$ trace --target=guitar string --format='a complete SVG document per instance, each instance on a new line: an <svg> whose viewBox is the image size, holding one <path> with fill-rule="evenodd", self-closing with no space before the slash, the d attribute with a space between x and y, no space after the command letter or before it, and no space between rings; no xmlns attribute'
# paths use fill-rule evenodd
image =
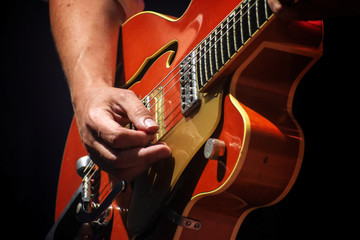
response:
<svg viewBox="0 0 360 240"><path fill-rule="evenodd" d="M228 26L228 29L215 41L213 45L209 45L209 48L201 56L201 51L197 52L191 59L190 61L194 59L194 58L198 58L196 62L197 64L215 45L220 41L222 37L226 35L244 16L249 13L252 7L256 6L256 5L260 0L256 0L253 4L248 7L244 13L242 11L243 9L253 2L249 1L245 3L241 3L227 16L222 20L220 24L216 26L214 30L209 33L205 39L201 41L192 51L194 51L202 44L203 44L206 39L210 37L210 43L216 36L211 36L215 30L219 28L227 18L231 21L235 19L238 14L240 14L238 21L234 21L232 25ZM160 85L162 83L172 74L174 70L179 69L180 62L162 81L160 81L158 85L148 94L144 97L142 101L152 94ZM180 81L180 79L175 81L175 82L159 99L155 101L153 105L149 107L150 111L157 103L162 98ZM158 118L164 118L164 122L181 104L180 102L170 113L167 117L162 116ZM168 84L174 80L174 78L181 72L178 72L165 84L164 89ZM153 95L149 101L150 103L160 92L160 91ZM238 13L233 14L233 16L229 16L238 8L240 8ZM160 108L153 113L153 115L157 115ZM189 67L184 73L188 72L190 69ZM163 108L165 103L160 107ZM174 116L178 117L179 113ZM174 97L174 94L170 95ZM170 101L166 101L167 104ZM172 122L176 118L173 118ZM165 130L167 127L165 125ZM92 170L93 166L89 172ZM164 115L165 113L160 114Z"/></svg>
<svg viewBox="0 0 360 240"><path fill-rule="evenodd" d="M96 167L95 163L92 161L89 162L88 166L92 165L92 170L87 171L87 175L89 175L91 172L91 176L88 176L89 182L90 181L91 181L90 179L93 179L95 184L90 186L93 188L91 189L99 189L97 194L96 194L98 199L100 203L107 197L108 193L112 190L110 184L100 185L101 183L102 182L97 180L101 177L101 171L97 171L99 170L97 169L94 170L94 167ZM85 173L85 168L84 171Z"/></svg>
<svg viewBox="0 0 360 240"><path fill-rule="evenodd" d="M83 171L84 175L83 179L87 178L95 166L95 163L91 160L88 165L87 165ZM85 173L86 172L87 170L87 173Z"/></svg>
<svg viewBox="0 0 360 240"><path fill-rule="evenodd" d="M254 4L249 7L246 11L246 12L242 13L241 10L243 10L244 6L240 6L243 8L241 8L239 13L235 13L230 19L230 21L233 21L236 16L240 13L239 19L233 22L228 28L220 37L219 39L215 41L211 46L210 44L208 48L201 56L201 51L197 52L196 54L190 61L195 58L197 58L196 64L197 63L202 60L202 59L215 45L220 41L222 37L230 32L240 20L240 18L243 18L250 10L259 0L256 0ZM174 83L169 89L168 91L163 94L164 95L158 98L152 106L151 106L147 108L152 109L157 103L162 98L181 80L179 79L174 82ZM206 38L195 47L193 51L195 50L209 37L210 42L217 36L211 36L214 32L213 30ZM171 82L172 82L177 75L181 72L177 72L164 86L164 88ZM149 103L161 92L157 92L148 102ZM178 69L180 64L179 64L172 70ZM156 111L155 111L153 115L157 113L160 109L160 108ZM152 92L146 96L143 100L150 95L150 97ZM165 101L161 107L164 107L164 103L165 104L170 101L165 102ZM187 69L184 73L188 72L191 68ZM168 76L166 76L166 78L160 82L159 86ZM175 107L178 107L181 105L181 102L180 104ZM217 29L219 25L215 28ZM241 47L237 50L238 51ZM251 35L250 38L252 37ZM243 43L242 46L244 45Z"/></svg>
<svg viewBox="0 0 360 240"><path fill-rule="evenodd" d="M201 51L197 52L196 54L190 61L195 58L198 58L196 62L196 63L202 60L202 59L221 39L224 35L228 34L228 33L231 29L235 27L235 23L236 24L241 20L239 19L244 17L250 10L253 6L255 6L258 1L259 0L256 0L255 3L248 8L245 13L241 13L241 10L243 10L244 6L242 6L242 7L239 13L242 14L238 20L233 22L232 25L228 26L228 29L221 35L219 39L215 41L213 45L209 45L209 48L201 56ZM195 47L193 51L196 50L210 35L210 41L212 40L217 36L212 37L211 35L215 32L213 30L206 38ZM175 76L169 80L165 85L164 88L177 76L180 72L178 72L174 75ZM238 13L237 13L232 16L230 21L232 21L236 17ZM149 101L149 102L160 93L161 92L157 92ZM169 90L176 84L181 80L179 79L171 86ZM153 105L148 108L151 109L158 102L156 101ZM174 69L180 68L178 64ZM168 75L165 79L160 82L160 84L168 77ZM149 94L144 98L145 100L149 95ZM184 72L185 73L189 71L189 69ZM164 96L166 95L166 91L163 95Z"/></svg>
<svg viewBox="0 0 360 240"><path fill-rule="evenodd" d="M209 47L201 56L201 51L198 51L190 60L190 61L196 58L196 63L202 60L203 57L221 40L221 38L225 36L231 29L235 27L235 26L246 14L250 14L250 10L261 0L257 0L253 2L249 1L241 3L215 27L215 29L210 32L192 51L195 51L200 45L204 43L207 38L210 38L210 42L214 37L211 36L214 32L217 29L222 25L227 18L231 19L230 21L234 20L239 13L239 19L233 22L233 24L229 26L227 30L215 41L213 45L209 45ZM141 100L143 101L153 93L175 70L179 68L181 61L164 79L160 81L154 89ZM164 98L165 95L176 86L176 85L181 79L177 79L173 84L159 99L155 101L153 105L149 107L150 111L160 100L160 98ZM158 117L158 119L162 117L165 121L177 108L181 106L181 101L170 113L168 116L164 117L165 116ZM163 87L164 88L174 80L174 78L178 76L181 72L177 72ZM147 102L150 102L161 92L159 91L151 97ZM156 115L160 109L164 107L165 101L161 107L151 114ZM237 8L240 8L240 11L230 16ZM94 164L89 171L90 173L96 165ZM242 12L246 6L247 8L245 12ZM184 72L184 74L188 72L190 68ZM159 115L163 115L166 113L162 113ZM171 97L175 95L172 93ZM179 113L174 116L177 117ZM166 101L167 104L170 101ZM172 122L176 118L173 118ZM166 128L169 126L165 126L165 130ZM242 28L239 29L242 30ZM174 92L177 93L179 92Z"/></svg>
<svg viewBox="0 0 360 240"><path fill-rule="evenodd" d="M256 2L257 3L260 1L264 1L264 4L266 0L255 0L254 4L249 7L248 8L246 12L242 13L242 10L250 4L251 4L251 0L246 1L246 2L244 3L242 2L228 15L216 26L214 30L213 30L194 48L191 52L195 50L210 36L211 39L211 35L225 20L225 19L229 18L230 15L239 7L240 7L240 11L239 12L234 14L231 18L236 18L234 17L238 15L236 14L240 14L239 19L238 21L234 22L233 26L236 23L250 11L252 7L256 6ZM156 85L152 91L143 98L143 100L146 98L159 87L161 83L162 83L172 74L175 69L179 68L181 62L176 66L175 66L173 70L162 80ZM193 60L201 52L199 52L190 60ZM224 36L228 31L225 32L225 33L220 36L220 38ZM211 47L215 45L220 39L218 39ZM172 78L171 80L163 87L167 86L168 83L171 82ZM228 28L230 29L233 27L231 26ZM175 76L180 73L178 72ZM205 51L204 55L206 53ZM186 58L188 56L187 54ZM200 58L202 57L201 55ZM154 97L153 95L154 98L157 94Z"/></svg>
<svg viewBox="0 0 360 240"><path fill-rule="evenodd" d="M225 35L229 33L231 29L235 28L235 24L237 24L246 14L250 15L250 11L258 2L264 0L255 0L254 2L248 1L244 3L242 2L228 15L215 27L215 29L210 32L191 52L194 51L209 38L210 42L216 37L216 33L212 38L212 35L216 29L217 29L224 23L225 19L229 18L231 22L234 20L234 22L229 26L227 22L227 30L222 34L219 37L212 45L209 45L209 47L201 56L201 51L199 51L191 58L189 62L196 58L197 58L195 63L198 63L212 48L216 47L216 45ZM143 102L147 97L151 97L148 101L149 104L160 92L159 90L158 92L152 96L150 95L177 69L179 69L181 62L170 71L165 78L158 83L142 100ZM148 107L150 111L158 102L162 98L171 90L173 89L180 80L180 78L173 83L173 84L163 95L158 98L152 106ZM88 176L93 169L97 166L92 160L83 171L88 170L85 176ZM180 74L180 70L162 87L164 89L169 84ZM181 101L166 117L160 116L164 118L164 121L169 118L176 109L181 106ZM181 111L180 110L170 122L174 121ZM238 8L240 8L238 13L232 14ZM152 113L154 115L158 113L159 109ZM235 19L239 13L239 19L235 21ZM246 6L248 7L245 12L242 12ZM175 92L170 97L177 96L173 95L180 92ZM184 74L188 72L190 68L184 72ZM164 107L165 102L164 102L161 107ZM166 129L170 124L164 127ZM243 30L241 26L239 30ZM105 187L109 187L108 183ZM166 113L161 113L162 116ZM167 100L166 103L170 103ZM101 190L103 192L105 188ZM233 14L233 16L229 15ZM252 36L248 37L251 38Z"/></svg>

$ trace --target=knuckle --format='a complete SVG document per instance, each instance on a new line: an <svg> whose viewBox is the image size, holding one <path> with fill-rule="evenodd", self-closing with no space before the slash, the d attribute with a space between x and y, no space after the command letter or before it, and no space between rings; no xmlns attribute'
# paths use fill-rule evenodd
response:
<svg viewBox="0 0 360 240"><path fill-rule="evenodd" d="M109 164L107 165L113 165L116 160L117 160L117 156L109 152L103 152L105 153L100 153L100 158L105 162Z"/></svg>
<svg viewBox="0 0 360 240"><path fill-rule="evenodd" d="M120 97L120 101L124 102L131 103L132 111L135 115L147 115L151 116L150 112L141 102L137 96L132 90L124 89L121 94Z"/></svg>
<svg viewBox="0 0 360 240"><path fill-rule="evenodd" d="M139 105L135 107L134 110L133 109L135 115L138 116L151 117L151 114L149 110L142 105Z"/></svg>
<svg viewBox="0 0 360 240"><path fill-rule="evenodd" d="M127 89L122 89L122 91L118 94L120 95L118 95L121 100L127 100L131 98L135 98L133 97L137 98L136 94L131 90Z"/></svg>
<svg viewBox="0 0 360 240"><path fill-rule="evenodd" d="M122 136L121 138L121 133L119 131L115 131L113 132L106 137L106 141L107 141L109 145L115 148L122 148L124 146L124 142Z"/></svg>
<svg viewBox="0 0 360 240"><path fill-rule="evenodd" d="M101 114L101 109L97 108L91 108L87 113L85 120L87 124L91 124L94 123L98 121L99 117Z"/></svg>
<svg viewBox="0 0 360 240"><path fill-rule="evenodd" d="M88 149L88 153L89 153L91 159L101 168L106 171L113 169L117 160L117 156L113 154L109 151L103 151L96 149Z"/></svg>
<svg viewBox="0 0 360 240"><path fill-rule="evenodd" d="M94 147L95 140L94 139L92 136L92 134L86 129L81 129L80 132L81 139L85 147L91 149Z"/></svg>
<svg viewBox="0 0 360 240"><path fill-rule="evenodd" d="M108 142L108 145L109 143L112 147L117 141L117 137L116 135L112 133L113 134L110 134L107 136L102 137Z"/></svg>

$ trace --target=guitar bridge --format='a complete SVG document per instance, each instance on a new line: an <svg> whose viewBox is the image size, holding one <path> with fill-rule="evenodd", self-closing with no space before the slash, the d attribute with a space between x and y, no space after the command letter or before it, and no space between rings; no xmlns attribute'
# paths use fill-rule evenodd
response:
<svg viewBox="0 0 360 240"><path fill-rule="evenodd" d="M126 181L118 181L112 188L109 194L101 200L99 191L100 171L96 165L92 161L89 156L84 156L77 161L77 171L79 175L83 178L82 182L81 191L81 200L78 205L76 210L77 214L77 219L81 222L85 223L89 223L95 221L102 224L107 224L107 215L110 216L109 211L111 212L111 205L117 196L126 189Z"/></svg>
<svg viewBox="0 0 360 240"><path fill-rule="evenodd" d="M179 68L180 70L180 76L181 98L181 111L184 116L188 116L200 103L200 99L198 91L197 77L196 72L196 52L192 51L180 64Z"/></svg>

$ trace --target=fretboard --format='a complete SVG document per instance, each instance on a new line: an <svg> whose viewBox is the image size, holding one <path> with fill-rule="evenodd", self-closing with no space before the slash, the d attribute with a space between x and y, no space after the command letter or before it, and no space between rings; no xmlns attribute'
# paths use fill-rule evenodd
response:
<svg viewBox="0 0 360 240"><path fill-rule="evenodd" d="M181 102L182 114L185 116L189 115L193 109L197 106L200 101L198 92L202 90L211 80L227 63L264 25L273 14L266 0L243 0L215 29L208 34L206 38L199 43L184 59L179 66L180 74L181 98Z"/></svg>
<svg viewBox="0 0 360 240"><path fill-rule="evenodd" d="M272 11L268 5L266 0L244 0L200 43L194 51L196 52L196 76L198 88L200 91L224 65L248 42L272 15Z"/></svg>

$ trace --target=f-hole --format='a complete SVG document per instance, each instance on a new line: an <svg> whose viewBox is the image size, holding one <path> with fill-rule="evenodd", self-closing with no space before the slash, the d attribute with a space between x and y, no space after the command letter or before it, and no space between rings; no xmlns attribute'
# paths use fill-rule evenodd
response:
<svg viewBox="0 0 360 240"><path fill-rule="evenodd" d="M124 86L124 88L129 88L133 85L141 80L149 68L163 55L168 52L170 52L167 63L167 67L170 67L174 60L176 53L178 49L178 43L176 40L172 40L154 54L146 59L143 63L139 69L134 75Z"/></svg>

